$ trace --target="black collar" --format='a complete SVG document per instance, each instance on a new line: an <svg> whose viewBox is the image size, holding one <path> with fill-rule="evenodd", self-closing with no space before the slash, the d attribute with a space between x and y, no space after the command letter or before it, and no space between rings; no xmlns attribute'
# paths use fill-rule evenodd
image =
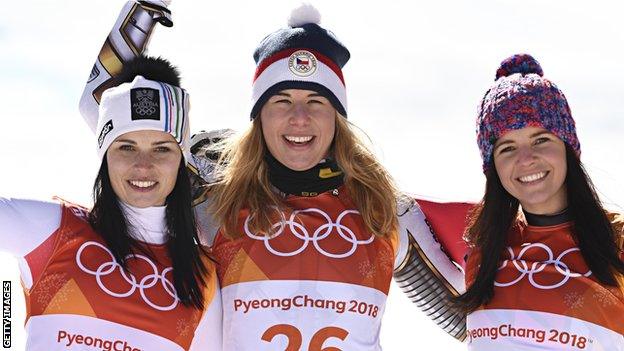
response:
<svg viewBox="0 0 624 351"><path fill-rule="evenodd" d="M295 171L282 164L269 153L266 153L265 160L267 160L269 180L273 186L282 192L288 195L307 196L315 196L321 193L338 188L343 184L344 177L343 173L334 160L330 159L325 159L311 169L300 171Z"/></svg>
<svg viewBox="0 0 624 351"><path fill-rule="evenodd" d="M548 226L552 226L557 225L571 221L571 217L567 208L562 211L556 214L550 215L543 215L533 214L523 210L526 219L528 224L532 226L542 226L540 227Z"/></svg>

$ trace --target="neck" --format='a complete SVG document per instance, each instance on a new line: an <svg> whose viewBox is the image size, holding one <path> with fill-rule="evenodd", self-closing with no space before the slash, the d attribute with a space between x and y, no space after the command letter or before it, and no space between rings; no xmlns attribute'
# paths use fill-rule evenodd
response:
<svg viewBox="0 0 624 351"><path fill-rule="evenodd" d="M129 227L129 234L136 239L151 244L162 244L166 242L168 238L167 234L166 217L166 206L156 206L144 208L140 208L132 206L121 201L119 201L122 210L128 221Z"/></svg>
<svg viewBox="0 0 624 351"><path fill-rule="evenodd" d="M342 172L334 160L328 158L321 161L320 163L308 170L302 171L296 171L289 168L282 164L268 152L264 159L267 163L269 175L269 179L272 185L282 192L288 195L305 196L314 196L327 191L335 189L342 185L344 176Z"/></svg>
<svg viewBox="0 0 624 351"><path fill-rule="evenodd" d="M567 186L563 185L553 194L548 197L548 198L538 202L525 201L521 201L520 204L524 210L530 213L540 215L550 215L557 214L565 210L568 206L568 201L567 196L566 187Z"/></svg>
<svg viewBox="0 0 624 351"><path fill-rule="evenodd" d="M551 214L534 214L522 209L528 224L532 226L550 226L557 225L571 221L571 217L567 208L557 213Z"/></svg>

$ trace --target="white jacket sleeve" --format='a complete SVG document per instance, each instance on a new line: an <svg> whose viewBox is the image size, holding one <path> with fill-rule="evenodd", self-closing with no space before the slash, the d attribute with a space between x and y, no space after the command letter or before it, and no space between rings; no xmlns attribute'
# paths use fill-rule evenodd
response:
<svg viewBox="0 0 624 351"><path fill-rule="evenodd" d="M0 198L0 251L7 252L19 258L22 258L35 249L59 228L61 221L61 205L57 203L46 202L31 200L14 199Z"/></svg>
<svg viewBox="0 0 624 351"><path fill-rule="evenodd" d="M210 351L214 350L218 351L222 350L223 327L222 325L223 313L221 295L217 280L215 278L215 284L217 284L214 297L204 312L201 320L195 331L195 334L189 350L192 351Z"/></svg>
<svg viewBox="0 0 624 351"><path fill-rule="evenodd" d="M0 251L6 252L16 257L18 260L23 286L27 288L31 287L33 283L33 276L29 265L25 257L36 249L56 232L61 225L62 213L62 208L60 204L56 203L28 200L0 198Z"/></svg>
<svg viewBox="0 0 624 351"><path fill-rule="evenodd" d="M156 22L168 27L172 26L171 13L166 7L166 2L162 0L136 1L132 0L126 3L110 33L106 39L95 62L88 79L79 104L80 113L94 133L97 127L99 102L103 92L115 85L114 77L120 73L124 63L143 53L146 48Z"/></svg>

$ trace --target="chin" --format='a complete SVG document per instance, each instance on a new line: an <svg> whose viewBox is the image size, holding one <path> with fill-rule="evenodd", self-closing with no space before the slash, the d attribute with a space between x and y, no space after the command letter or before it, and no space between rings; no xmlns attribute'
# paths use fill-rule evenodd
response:
<svg viewBox="0 0 624 351"><path fill-rule="evenodd" d="M289 169L297 171L304 171L312 168L318 164L318 162L314 162L306 160L294 160L290 161L282 162L282 164L289 168Z"/></svg>
<svg viewBox="0 0 624 351"><path fill-rule="evenodd" d="M295 171L305 171L310 169L314 167L317 164L299 164L295 165L287 165L287 167Z"/></svg>
<svg viewBox="0 0 624 351"><path fill-rule="evenodd" d="M159 202L154 200L145 200L140 200L132 201L128 202L128 204L134 207L141 208L145 208L157 206L161 206Z"/></svg>

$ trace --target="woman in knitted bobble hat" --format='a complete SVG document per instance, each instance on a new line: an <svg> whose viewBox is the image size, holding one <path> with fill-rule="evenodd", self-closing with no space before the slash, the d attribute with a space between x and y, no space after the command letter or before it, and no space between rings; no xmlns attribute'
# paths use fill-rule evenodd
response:
<svg viewBox="0 0 624 351"><path fill-rule="evenodd" d="M580 147L573 118L563 93L550 81L543 77L542 68L533 57L522 53L504 60L496 73L496 81L483 98L477 120L477 138L487 182L484 198L474 211L465 239L474 247L467 262L466 277L467 291L457 299L458 305L468 312L467 322L469 349L480 350L545 350L624 350L624 265L622 251L622 224L604 210L593 186L580 161Z"/></svg>

